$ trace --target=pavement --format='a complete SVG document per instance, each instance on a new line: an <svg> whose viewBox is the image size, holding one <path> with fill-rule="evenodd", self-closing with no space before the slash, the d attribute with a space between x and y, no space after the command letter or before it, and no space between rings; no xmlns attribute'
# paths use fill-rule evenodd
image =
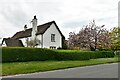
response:
<svg viewBox="0 0 120 80"><path fill-rule="evenodd" d="M81 67L73 68L58 70L44 72L40 72L28 74L22 74L9 76L5 76L2 78L118 78L118 63L112 63L110 64L105 64L90 66Z"/></svg>

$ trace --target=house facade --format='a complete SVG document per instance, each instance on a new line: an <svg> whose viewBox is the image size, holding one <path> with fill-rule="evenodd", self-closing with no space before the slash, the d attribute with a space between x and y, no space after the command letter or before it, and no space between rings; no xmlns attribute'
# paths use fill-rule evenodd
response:
<svg viewBox="0 0 120 80"><path fill-rule="evenodd" d="M58 27L55 21L53 21L40 25L37 26L37 19L35 15L34 18L32 21L32 28L27 29L26 25L25 28L23 31L20 31L15 34L10 38L4 38L1 45L3 46L7 46L22 47L28 47L30 46L28 42L32 41L36 41L35 44L37 48L47 48L56 49L60 47L61 49L62 47L62 45L64 37L62 33ZM13 44L14 40L15 42L13 46Z"/></svg>

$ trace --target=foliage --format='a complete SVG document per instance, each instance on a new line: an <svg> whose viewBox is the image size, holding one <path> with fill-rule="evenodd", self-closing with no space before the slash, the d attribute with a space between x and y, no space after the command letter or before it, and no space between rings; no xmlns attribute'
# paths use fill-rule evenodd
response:
<svg viewBox="0 0 120 80"><path fill-rule="evenodd" d="M54 60L87 60L97 58L103 58L110 57L114 57L114 53L111 51L87 51L71 50L51 50L47 49L35 48L14 48L16 47L10 48L11 47L7 48L2 48L2 62L18 62L33 61L39 61Z"/></svg>
<svg viewBox="0 0 120 80"><path fill-rule="evenodd" d="M57 53L56 54L57 60L89 60L90 59L90 55L89 52L85 52L75 51L66 51L68 50L65 51L61 50L63 51L58 51L60 50L56 51Z"/></svg>
<svg viewBox="0 0 120 80"><path fill-rule="evenodd" d="M111 46L113 50L120 50L120 27L115 27L112 29L111 30L109 33L109 34L111 37Z"/></svg>
<svg viewBox="0 0 120 80"><path fill-rule="evenodd" d="M40 40L36 38L33 40L31 39L29 42L27 38L26 43L28 47L33 47L33 48L38 45L40 45Z"/></svg>
<svg viewBox="0 0 120 80"><path fill-rule="evenodd" d="M28 61L38 61L53 60L72 60L70 59L74 60L78 59L76 60L80 59L78 60L85 60L90 58L85 56L89 56L87 52L86 54L73 52L72 53L68 52L64 53L61 53L55 50L55 51L47 49L35 48L2 48L2 61L5 62L14 62L18 61L16 62L23 61L21 62ZM83 56L84 58L81 57ZM68 53L70 54L67 54ZM77 55L79 56L76 56Z"/></svg>
<svg viewBox="0 0 120 80"><path fill-rule="evenodd" d="M79 32L80 33L75 34L74 32L70 32L69 37L68 44L69 42L69 47L76 47L76 46L81 48L82 49L88 49L93 51L97 49L98 48L108 48L110 44L110 39L108 31L103 27L106 25L98 26L96 25L94 19L93 22L89 23L89 25L86 25L84 29L83 27Z"/></svg>
<svg viewBox="0 0 120 80"><path fill-rule="evenodd" d="M51 50L46 49L34 48L17 48L19 47L15 48L9 48L11 47L7 48L2 48L2 61L5 62L14 62L18 61L16 62L23 61L21 62L28 61L38 61L41 60L39 61L49 60L53 60L54 58L54 56L55 52Z"/></svg>
<svg viewBox="0 0 120 80"><path fill-rule="evenodd" d="M64 35L62 38L62 48L59 47L58 49L68 49L67 43L67 39L66 41Z"/></svg>

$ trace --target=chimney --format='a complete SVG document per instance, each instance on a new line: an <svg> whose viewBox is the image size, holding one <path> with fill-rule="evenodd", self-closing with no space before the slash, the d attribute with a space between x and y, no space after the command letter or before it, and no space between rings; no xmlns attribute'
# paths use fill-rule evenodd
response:
<svg viewBox="0 0 120 80"><path fill-rule="evenodd" d="M37 28L37 19L35 15L33 20L32 18L32 22L31 20L32 24L32 39L34 40L36 38Z"/></svg>
<svg viewBox="0 0 120 80"><path fill-rule="evenodd" d="M24 32L27 28L27 25L24 26Z"/></svg>

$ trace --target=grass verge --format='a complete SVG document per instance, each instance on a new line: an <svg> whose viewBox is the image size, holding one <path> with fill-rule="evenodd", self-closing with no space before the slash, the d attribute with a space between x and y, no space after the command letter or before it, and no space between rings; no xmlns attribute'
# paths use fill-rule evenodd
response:
<svg viewBox="0 0 120 80"><path fill-rule="evenodd" d="M82 61L39 61L23 62L18 62L6 63L2 63L2 75L8 75L23 74L29 73L40 72L54 70L61 69L70 68L77 67L86 66L93 65L102 64L116 62L120 61L119 59L118 61L118 56L113 57L115 58L104 58L94 59Z"/></svg>

